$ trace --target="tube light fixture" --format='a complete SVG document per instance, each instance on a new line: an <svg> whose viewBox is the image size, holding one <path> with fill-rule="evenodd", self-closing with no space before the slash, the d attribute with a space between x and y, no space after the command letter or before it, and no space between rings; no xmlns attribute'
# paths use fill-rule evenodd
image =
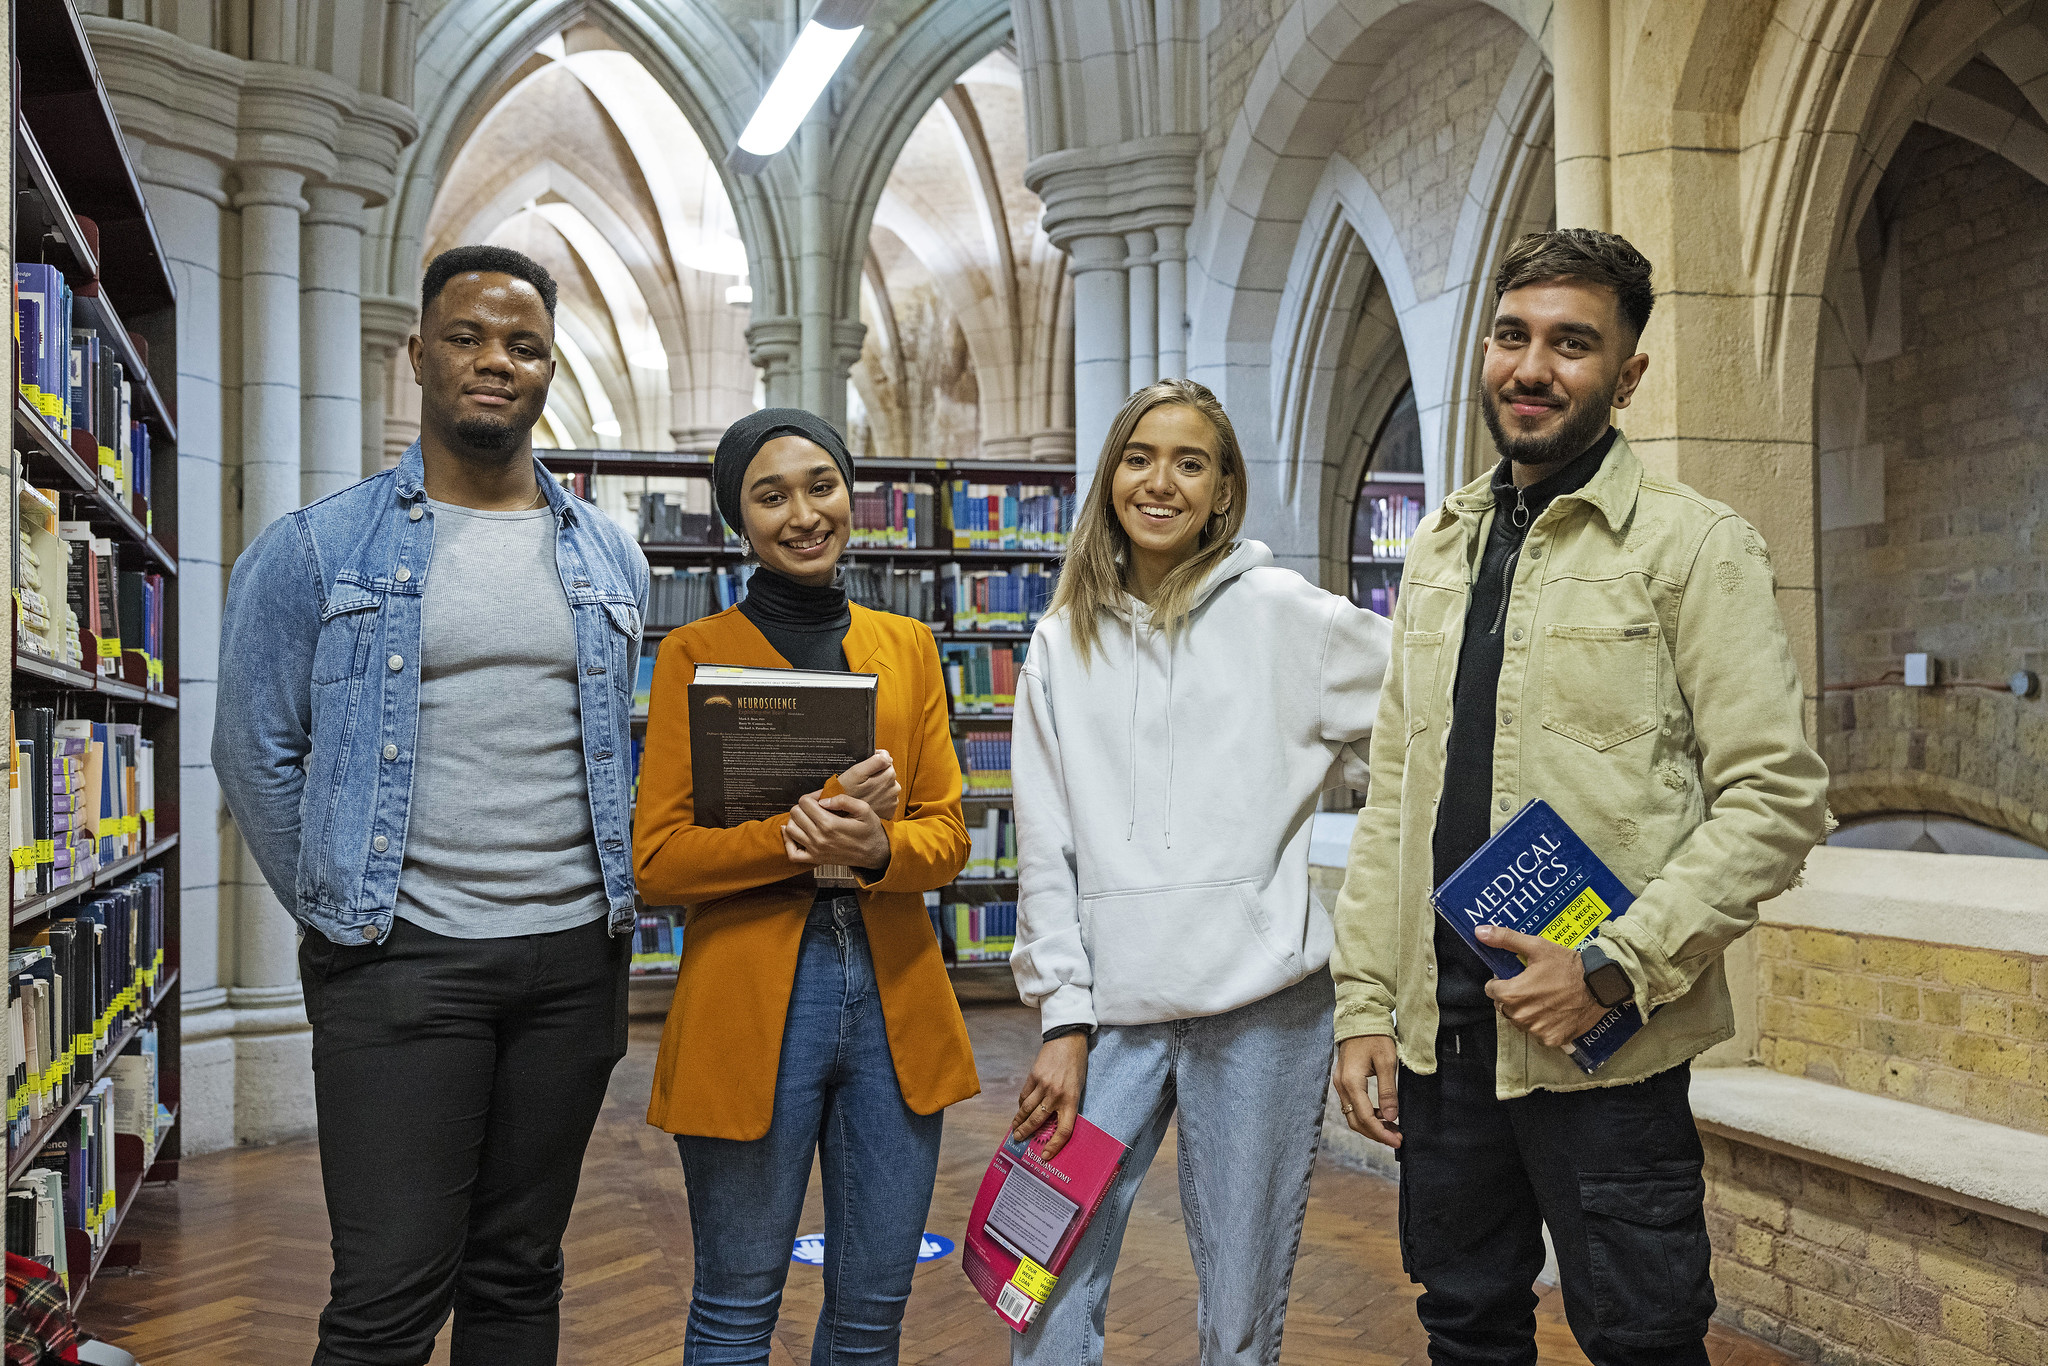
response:
<svg viewBox="0 0 2048 1366"><path fill-rule="evenodd" d="M616 418L598 419L592 423L592 431L598 436L620 436L622 432L622 426Z"/></svg>
<svg viewBox="0 0 2048 1366"><path fill-rule="evenodd" d="M784 60L726 162L737 172L752 175L764 169L769 159L787 145L860 36L873 0L821 0Z"/></svg>

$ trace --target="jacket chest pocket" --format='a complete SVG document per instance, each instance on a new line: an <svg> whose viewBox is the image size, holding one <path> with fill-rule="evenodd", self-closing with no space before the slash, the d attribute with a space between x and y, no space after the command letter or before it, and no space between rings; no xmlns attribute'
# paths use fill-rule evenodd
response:
<svg viewBox="0 0 2048 1366"><path fill-rule="evenodd" d="M1444 637L1441 631L1406 631L1402 646L1403 695L1411 736L1428 728L1435 722L1439 710L1440 672Z"/></svg>
<svg viewBox="0 0 2048 1366"><path fill-rule="evenodd" d="M314 653L310 680L315 684L333 683L360 676L364 671L374 644L380 601L374 596L363 593L345 597L332 597L323 609L321 626Z"/></svg>
<svg viewBox="0 0 2048 1366"><path fill-rule="evenodd" d="M606 664L613 685L622 696L632 697L636 683L633 657L642 633L642 624L639 610L631 603L605 602L603 608L608 628L605 632Z"/></svg>
<svg viewBox="0 0 2048 1366"><path fill-rule="evenodd" d="M1662 652L1659 628L1653 623L1615 626L1547 625L1545 629L1542 703L1543 727L1602 752L1657 728L1659 663Z"/></svg>

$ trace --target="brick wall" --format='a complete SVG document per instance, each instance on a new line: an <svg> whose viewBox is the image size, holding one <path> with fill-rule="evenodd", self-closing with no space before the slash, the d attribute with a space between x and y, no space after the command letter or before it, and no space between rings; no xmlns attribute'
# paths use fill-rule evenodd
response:
<svg viewBox="0 0 2048 1366"><path fill-rule="evenodd" d="M1759 1059L1776 1070L2038 1133L2048 1133L2048 958L1824 931L1766 926L1758 929L1760 1001Z"/></svg>
<svg viewBox="0 0 2048 1366"><path fill-rule="evenodd" d="M1483 138L1506 76L1528 40L1520 28L1495 10L1477 8L1433 24L1414 37L1389 62L1362 101L1338 148L1372 183L1394 225L1419 297L1430 298L1443 290L1450 249Z"/></svg>
<svg viewBox="0 0 2048 1366"><path fill-rule="evenodd" d="M2048 675L2048 187L1991 153L1923 126L1913 131L1886 175L1878 207L1900 252L1901 354L1866 371L1867 432L1884 446L1884 523L1831 530L1822 537L1824 661L1829 684L1881 679L1908 651L1933 653L1949 677L2001 681L2020 666ZM1937 811L1983 821L2048 846L2048 702L1969 691L1900 698L1903 688L1832 694L1822 714L1823 753L1842 780L1837 812Z"/></svg>
<svg viewBox="0 0 2048 1366"><path fill-rule="evenodd" d="M1990 1366L1994 1363L2048 1363L2048 1273L2041 1232L1719 1137L1703 1136L1707 1154L1708 1222L1715 1250L1713 1273L1724 1319L1805 1359L1837 1366Z"/></svg>
<svg viewBox="0 0 2048 1366"><path fill-rule="evenodd" d="M1232 0L1221 9L1220 23L1208 35L1206 57L1210 108L1204 131L1206 173L1214 175L1223 149L1241 111L1253 72L1270 44L1272 35L1293 0Z"/></svg>

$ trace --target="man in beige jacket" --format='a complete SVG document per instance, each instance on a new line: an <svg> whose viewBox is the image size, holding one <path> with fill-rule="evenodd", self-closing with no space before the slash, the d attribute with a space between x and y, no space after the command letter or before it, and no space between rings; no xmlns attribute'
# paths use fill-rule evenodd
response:
<svg viewBox="0 0 2048 1366"><path fill-rule="evenodd" d="M1783 891L1824 829L1826 769L1803 733L1801 701L1763 540L1731 509L1645 471L1609 418L1629 401L1650 360L1637 349L1653 303L1649 263L1619 236L1575 228L1523 238L1502 264L1481 383L1484 414L1502 458L1495 471L1451 495L1413 539L1393 622L1395 642L1371 747L1371 781L1335 918L1337 1089L1352 1128L1396 1149L1402 1164L1399 1240L1437 1366L1535 1362L1532 1283L1543 1265L1542 1225L1553 1234L1569 1323L1595 1366L1705 1366L1704 1335L1714 1304L1703 1210L1702 1153L1688 1104L1689 1059L1734 1032L1722 951L1757 922L1756 903ZM1530 799L1549 802L1638 898L1584 953L1507 931L1481 931L1528 963L1516 978L1496 980L1431 907L1432 891ZM1649 1022L1592 1076L1582 1072L1561 1048L1625 1001Z"/></svg>

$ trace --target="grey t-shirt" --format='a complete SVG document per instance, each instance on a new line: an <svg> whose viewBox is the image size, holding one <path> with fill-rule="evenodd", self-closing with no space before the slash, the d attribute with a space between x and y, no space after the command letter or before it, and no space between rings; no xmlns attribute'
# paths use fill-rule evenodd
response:
<svg viewBox="0 0 2048 1366"><path fill-rule="evenodd" d="M430 501L435 520L432 556L423 599L419 717L410 810L397 902L397 915L436 934L462 938L492 938L563 930L606 916L608 906L589 804L581 721L574 622L556 564L556 529L550 509L495 513Z"/></svg>

